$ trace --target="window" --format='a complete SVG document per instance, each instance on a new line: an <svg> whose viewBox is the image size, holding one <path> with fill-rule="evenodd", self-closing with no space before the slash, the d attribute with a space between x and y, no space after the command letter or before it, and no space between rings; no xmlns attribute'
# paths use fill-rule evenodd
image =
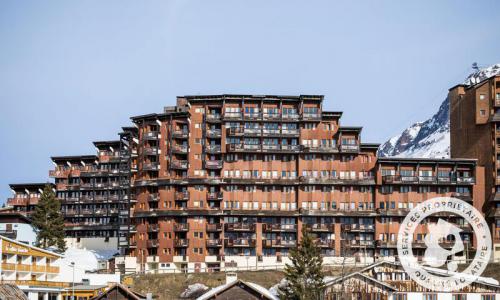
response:
<svg viewBox="0 0 500 300"><path fill-rule="evenodd" d="M486 95L484 94L480 94L479 99L481 100L485 100L486 99Z"/></svg>
<svg viewBox="0 0 500 300"><path fill-rule="evenodd" d="M383 194L388 194L392 193L393 189L393 187L391 186L381 186L380 188L380 192Z"/></svg>
<svg viewBox="0 0 500 300"><path fill-rule="evenodd" d="M493 294L487 294L485 295L481 295L481 300L495 300L495 295Z"/></svg>
<svg viewBox="0 0 500 300"><path fill-rule="evenodd" d="M453 294L452 296L452 300L467 300L467 295L465 294Z"/></svg>
<svg viewBox="0 0 500 300"><path fill-rule="evenodd" d="M424 294L423 296L423 300L437 300L437 294L433 294L429 293L430 294Z"/></svg>
<svg viewBox="0 0 500 300"><path fill-rule="evenodd" d="M396 294L395 296L395 300L407 300L407 294Z"/></svg>
<svg viewBox="0 0 500 300"><path fill-rule="evenodd" d="M485 116L486 115L486 111L484 110L480 110L480 114L481 116Z"/></svg>

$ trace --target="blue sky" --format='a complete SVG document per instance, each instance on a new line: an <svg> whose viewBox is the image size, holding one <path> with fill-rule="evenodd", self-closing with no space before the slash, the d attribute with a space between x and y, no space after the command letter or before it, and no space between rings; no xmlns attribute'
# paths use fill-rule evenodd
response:
<svg viewBox="0 0 500 300"><path fill-rule="evenodd" d="M414 122L425 119L434 113L445 96L447 89L466 77L472 62L486 65L500 62L500 1L178 1L6 1L0 1L0 156L0 203L10 195L9 182L47 182L51 155L93 154L92 140L114 139L120 126L129 124L129 116L161 111L163 106L174 104L176 95L230 93L273 94L325 94L324 109L344 111L343 124L364 126L362 138L366 142L382 142Z"/></svg>

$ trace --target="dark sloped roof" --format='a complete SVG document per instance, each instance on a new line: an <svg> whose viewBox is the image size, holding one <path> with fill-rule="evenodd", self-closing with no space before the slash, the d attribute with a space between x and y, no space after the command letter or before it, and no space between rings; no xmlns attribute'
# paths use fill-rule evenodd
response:
<svg viewBox="0 0 500 300"><path fill-rule="evenodd" d="M28 300L27 296L15 285L11 284L0 284L0 300Z"/></svg>
<svg viewBox="0 0 500 300"><path fill-rule="evenodd" d="M91 299L93 300L97 300L105 298L107 298L106 295L107 295L111 292L116 289L118 289L122 291L127 294L130 298L131 299L138 300L142 300L146 299L146 296L137 292L133 291L124 285L120 284L115 284L110 288L104 292L104 293L93 298Z"/></svg>

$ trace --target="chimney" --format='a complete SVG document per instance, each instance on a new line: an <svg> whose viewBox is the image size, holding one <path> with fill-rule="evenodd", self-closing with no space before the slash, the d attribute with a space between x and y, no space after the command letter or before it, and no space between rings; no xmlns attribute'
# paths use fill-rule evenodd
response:
<svg viewBox="0 0 500 300"><path fill-rule="evenodd" d="M227 273L226 274L226 284L228 284L238 280L237 277L237 273L229 272Z"/></svg>

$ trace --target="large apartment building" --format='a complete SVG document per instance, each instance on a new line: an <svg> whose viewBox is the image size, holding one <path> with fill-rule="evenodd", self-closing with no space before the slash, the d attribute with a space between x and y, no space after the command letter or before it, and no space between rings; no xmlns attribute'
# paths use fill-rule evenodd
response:
<svg viewBox="0 0 500 300"><path fill-rule="evenodd" d="M378 144L361 143L361 128L340 125L341 112L322 111L323 97L310 95L290 96L214 95L178 97L176 107L166 108L163 113L132 117L138 129L137 144L137 170L131 177L137 200L133 212L135 227L130 242L132 255L137 257L141 270L169 271L173 270L281 265L286 262L289 249L297 245L303 226L313 232L322 250L326 262L335 262L345 256L368 261L378 256L395 256L397 231L408 210L423 201L436 196L458 196L480 208L485 200L482 190L483 170L471 159L436 160L414 159L376 159ZM470 226L459 222L464 241L469 241L466 252L475 250ZM423 255L424 227L415 234L415 254ZM449 215L449 221L458 221Z"/></svg>
<svg viewBox="0 0 500 300"><path fill-rule="evenodd" d="M500 76L496 75L470 85L458 85L451 88L448 95L450 103L451 157L468 157L478 159L478 164L485 167L485 185L486 203L484 210L491 221L493 238L495 246L495 256L500 257L500 203Z"/></svg>
<svg viewBox="0 0 500 300"><path fill-rule="evenodd" d="M118 141L96 142L97 155L53 157L55 169L50 172L67 221L66 235L76 243L86 241L89 249L104 240L121 249L122 253L136 258L137 271L170 272L184 270L191 271L223 268L280 267L286 263L289 250L300 240L302 227L312 232L324 256L325 263L339 263L345 259L371 262L377 257L393 257L397 255L396 242L399 225L410 209L425 200L439 196L457 196L482 210L484 202L484 170L475 159L424 159L376 158L378 144L361 142L362 127L343 126L340 121L342 112L323 111L323 96L311 95L290 96L212 95L178 97L176 107L166 107L163 112L131 117L134 127L123 127ZM471 227L452 215L441 215L459 227L467 248L458 257L472 256L475 244ZM414 236L414 253L421 257L426 249L423 240L427 225L422 224ZM116 258L116 268L130 269L119 264L130 260ZM442 240L442 247L453 247L453 240ZM18 204L16 210L30 210ZM429 223L438 220L431 217Z"/></svg>
<svg viewBox="0 0 500 300"><path fill-rule="evenodd" d="M61 210L65 219L66 242L69 247L84 248L99 250L114 250L121 249L123 254L128 247L128 240L130 219L129 210L129 177L130 171L128 150L123 150L126 134L121 134L123 139L112 141L103 141L93 142L98 155L59 156L51 158L55 166L54 170L49 170L49 176L55 179L54 189L61 204ZM12 184L11 188L14 192L14 196L8 200L7 204L17 211L30 215L34 210L45 184Z"/></svg>

